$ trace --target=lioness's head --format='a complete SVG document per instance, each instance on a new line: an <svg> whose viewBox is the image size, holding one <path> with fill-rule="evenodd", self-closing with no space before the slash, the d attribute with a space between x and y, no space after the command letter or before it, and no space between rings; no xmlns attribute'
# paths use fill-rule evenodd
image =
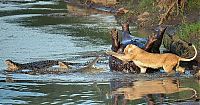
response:
<svg viewBox="0 0 200 105"><path fill-rule="evenodd" d="M131 54L137 49L139 48L135 45L131 44L130 44L126 46L124 50L124 53L127 54Z"/></svg>

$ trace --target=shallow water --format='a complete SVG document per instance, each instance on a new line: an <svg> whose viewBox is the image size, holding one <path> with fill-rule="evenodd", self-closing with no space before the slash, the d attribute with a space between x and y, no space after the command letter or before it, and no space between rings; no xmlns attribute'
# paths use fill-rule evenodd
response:
<svg viewBox="0 0 200 105"><path fill-rule="evenodd" d="M189 97L195 92L193 90L197 91L199 97L200 87L200 82L190 77L184 76L180 78L168 77L161 77L157 74L153 75L135 75L112 72L110 72L108 65L108 57L101 57L100 62L97 63L96 66L103 69L102 73L90 74L77 73L63 74L50 74L40 75L18 74L6 74L2 71L6 69L4 62L7 58L17 62L22 63L44 60L63 60L80 63L84 64L93 59L95 55L100 54L106 50L110 50L111 44L109 33L110 28L116 28L120 29L120 26L115 19L115 17L111 14L100 13L96 11L82 9L69 5L68 5L61 0L36 0L29 2L0 2L0 72L0 104L35 104L33 105L42 104L62 104L66 105L77 104L103 104L110 105L118 103L119 104L148 104L148 102L153 102L157 104L177 104L175 101ZM200 103L190 99L179 104L187 104L188 100L192 104L198 104ZM156 90L158 86L161 90Z"/></svg>

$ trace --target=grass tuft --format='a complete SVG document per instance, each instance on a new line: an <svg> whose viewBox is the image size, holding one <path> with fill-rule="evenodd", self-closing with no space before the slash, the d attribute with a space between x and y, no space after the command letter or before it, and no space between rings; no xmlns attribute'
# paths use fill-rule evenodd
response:
<svg viewBox="0 0 200 105"><path fill-rule="evenodd" d="M196 45L197 46L198 46L199 51L200 49L200 21L196 23L186 23L180 26L179 29L178 34L180 38L184 40L192 43Z"/></svg>

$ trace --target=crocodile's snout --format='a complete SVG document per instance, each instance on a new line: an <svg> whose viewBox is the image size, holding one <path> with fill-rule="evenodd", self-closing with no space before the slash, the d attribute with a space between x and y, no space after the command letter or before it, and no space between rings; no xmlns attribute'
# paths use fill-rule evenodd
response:
<svg viewBox="0 0 200 105"><path fill-rule="evenodd" d="M7 66L7 70L10 71L15 71L19 69L19 68L16 64L16 63L9 59L8 59L4 61L6 62L5 63Z"/></svg>

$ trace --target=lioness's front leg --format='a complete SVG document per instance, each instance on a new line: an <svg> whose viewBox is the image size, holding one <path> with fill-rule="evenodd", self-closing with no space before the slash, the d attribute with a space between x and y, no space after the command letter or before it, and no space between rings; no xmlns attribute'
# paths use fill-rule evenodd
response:
<svg viewBox="0 0 200 105"><path fill-rule="evenodd" d="M113 56L121 60L126 62L131 61L132 61L132 58L130 54L119 54L115 52L111 51L107 51L106 54Z"/></svg>
<svg viewBox="0 0 200 105"><path fill-rule="evenodd" d="M137 65L140 69L140 73L146 73L147 68L145 67L144 67Z"/></svg>
<svg viewBox="0 0 200 105"><path fill-rule="evenodd" d="M142 71L139 73L146 73L146 69L148 69L143 67L139 69Z"/></svg>

